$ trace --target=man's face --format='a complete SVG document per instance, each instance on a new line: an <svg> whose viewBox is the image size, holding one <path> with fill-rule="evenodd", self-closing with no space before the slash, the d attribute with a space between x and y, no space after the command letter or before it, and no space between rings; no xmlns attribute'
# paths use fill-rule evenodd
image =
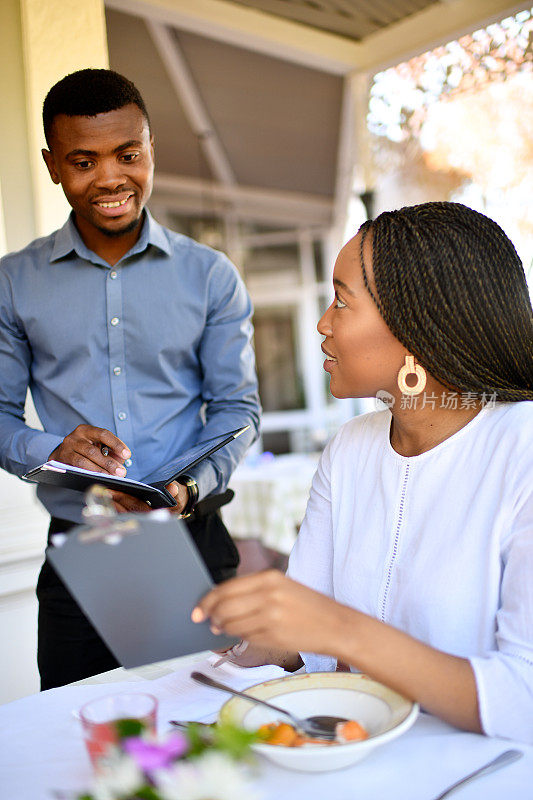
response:
<svg viewBox="0 0 533 800"><path fill-rule="evenodd" d="M92 117L59 115L54 120L49 151L43 149L43 155L54 184L61 184L67 200L75 212L77 225L83 235L99 231L110 237L120 236L134 230L152 190L154 164L153 141L145 117L135 104L129 104L119 109Z"/></svg>

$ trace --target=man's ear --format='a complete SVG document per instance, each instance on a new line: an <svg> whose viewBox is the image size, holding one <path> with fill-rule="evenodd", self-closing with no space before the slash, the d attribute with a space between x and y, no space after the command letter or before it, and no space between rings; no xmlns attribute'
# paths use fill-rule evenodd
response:
<svg viewBox="0 0 533 800"><path fill-rule="evenodd" d="M155 135L151 134L150 139L150 145L152 156L153 160L154 158L154 136Z"/></svg>
<svg viewBox="0 0 533 800"><path fill-rule="evenodd" d="M55 162L53 156L51 152L43 148L41 152L49 173L52 180L55 184L60 184L60 179L55 166Z"/></svg>

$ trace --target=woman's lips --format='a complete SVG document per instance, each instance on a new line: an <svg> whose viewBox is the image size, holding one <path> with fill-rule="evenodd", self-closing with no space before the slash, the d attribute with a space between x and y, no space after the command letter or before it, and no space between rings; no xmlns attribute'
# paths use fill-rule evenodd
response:
<svg viewBox="0 0 533 800"><path fill-rule="evenodd" d="M337 364L337 359L332 356L323 346L321 348L326 357L324 362L323 367L326 371L331 371L331 368Z"/></svg>

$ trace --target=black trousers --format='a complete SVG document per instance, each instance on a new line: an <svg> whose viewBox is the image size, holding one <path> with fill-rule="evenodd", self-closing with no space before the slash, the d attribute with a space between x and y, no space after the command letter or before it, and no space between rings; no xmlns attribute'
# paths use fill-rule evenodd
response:
<svg viewBox="0 0 533 800"><path fill-rule="evenodd" d="M82 611L46 558L37 582L37 596L39 603L38 628L38 666L41 678L41 690L53 688L113 669L120 665ZM186 521L190 532L216 584L234 576L239 562L238 552L218 513L215 512ZM52 517L48 535L49 547L52 534L68 531L76 523Z"/></svg>

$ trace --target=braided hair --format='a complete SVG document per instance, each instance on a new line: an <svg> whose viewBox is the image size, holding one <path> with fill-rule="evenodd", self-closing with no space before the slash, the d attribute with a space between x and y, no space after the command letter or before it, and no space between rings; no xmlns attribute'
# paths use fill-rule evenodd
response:
<svg viewBox="0 0 533 800"><path fill-rule="evenodd" d="M459 203L429 202L384 213L362 225L360 252L364 283L386 324L395 336L433 377L447 387L464 392L487 393L502 401L533 400L533 314L523 267L511 241L493 220ZM364 242L369 232L372 237L372 256L375 290L370 286L363 255Z"/></svg>

